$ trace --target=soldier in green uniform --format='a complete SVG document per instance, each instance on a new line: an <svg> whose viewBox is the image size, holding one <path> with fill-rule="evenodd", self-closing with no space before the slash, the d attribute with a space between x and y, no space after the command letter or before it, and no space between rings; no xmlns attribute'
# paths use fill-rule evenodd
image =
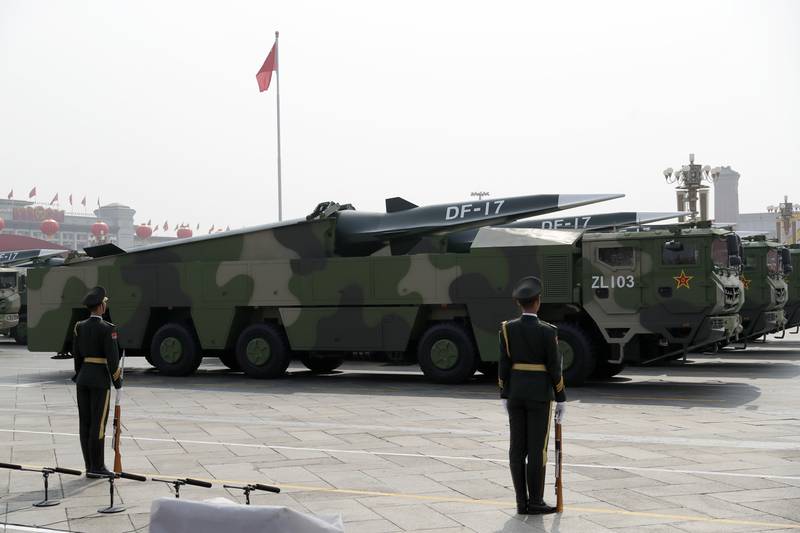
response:
<svg viewBox="0 0 800 533"><path fill-rule="evenodd" d="M510 432L509 458L511 474L516 496L518 514L546 514L555 512L555 508L547 505L543 498L552 402L556 401L556 421L560 423L564 416L566 399L562 371L562 360L557 348L557 328L539 319L537 315L540 306L541 282L537 277L528 277L521 279L513 292L513 296L522 311L522 317L502 323L499 336L501 354L498 371L498 380L503 400L509 414Z"/></svg>
<svg viewBox="0 0 800 533"><path fill-rule="evenodd" d="M86 468L86 477L96 478L111 474L104 465L104 440L109 408L111 383L118 390L121 386L121 373L116 329L114 325L104 320L108 300L105 289L101 287L93 287L85 297L83 303L91 313L89 318L74 325L73 350L75 374L73 378L77 386L77 400L79 415L80 441Z"/></svg>

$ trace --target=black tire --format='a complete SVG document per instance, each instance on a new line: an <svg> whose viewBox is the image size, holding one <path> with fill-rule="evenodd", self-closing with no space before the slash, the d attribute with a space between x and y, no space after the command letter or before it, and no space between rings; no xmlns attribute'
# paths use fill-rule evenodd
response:
<svg viewBox="0 0 800 533"><path fill-rule="evenodd" d="M219 356L219 358L223 365L224 365L233 371L241 371L241 368L239 364L235 353L226 353Z"/></svg>
<svg viewBox="0 0 800 533"><path fill-rule="evenodd" d="M27 345L28 341L28 331L26 322L20 321L18 325L12 331L12 335L14 340L16 344L21 345Z"/></svg>
<svg viewBox="0 0 800 533"><path fill-rule="evenodd" d="M610 363L604 360L597 360L596 365L591 377L596 380L604 380L612 378L624 370L626 365L623 363Z"/></svg>
<svg viewBox="0 0 800 533"><path fill-rule="evenodd" d="M470 334L464 327L454 323L447 322L433 325L424 333L418 344L417 355L419 364L426 377L437 383L463 383L470 379L476 371L478 364L477 350Z"/></svg>
<svg viewBox="0 0 800 533"><path fill-rule="evenodd" d="M314 355L311 354L301 357L301 361L311 372L322 374L329 373L340 367L343 363L344 359L340 357Z"/></svg>
<svg viewBox="0 0 800 533"><path fill-rule="evenodd" d="M250 377L259 379L276 378L284 374L291 360L291 353L283 331L279 327L269 324L253 324L242 331L236 344L236 358L241 369Z"/></svg>
<svg viewBox="0 0 800 533"><path fill-rule="evenodd" d="M477 370L482 374L488 377L493 378L497 378L498 374L498 362L483 362L483 361L478 364Z"/></svg>
<svg viewBox="0 0 800 533"><path fill-rule="evenodd" d="M171 376L187 376L193 374L197 369L202 361L202 357L199 344L193 333L187 326L177 323L168 323L157 330L152 340L149 360L161 373Z"/></svg>
<svg viewBox="0 0 800 533"><path fill-rule="evenodd" d="M569 386L580 386L590 377L595 369L597 358L594 345L589 334L577 324L569 322L561 322L556 324L558 328L559 350L562 356L563 372L565 384Z"/></svg>

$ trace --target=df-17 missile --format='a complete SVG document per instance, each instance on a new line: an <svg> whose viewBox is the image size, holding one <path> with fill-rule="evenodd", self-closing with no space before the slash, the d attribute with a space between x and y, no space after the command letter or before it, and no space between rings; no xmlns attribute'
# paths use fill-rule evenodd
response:
<svg viewBox="0 0 800 533"><path fill-rule="evenodd" d="M646 224L691 215L687 210L679 212L618 212L584 215L571 217L540 219L521 220L505 225L504 227L543 229L588 230L610 229L620 227Z"/></svg>
<svg viewBox="0 0 800 533"><path fill-rule="evenodd" d="M38 261L44 261L50 258L66 255L69 250L61 249L30 249L26 250L6 251L0 253L0 265L8 267L23 265L30 263L32 264Z"/></svg>
<svg viewBox="0 0 800 533"><path fill-rule="evenodd" d="M639 225L689 215L691 212L613 212L597 214L558 218L520 220L502 225L504 227L539 229L584 230L599 230ZM477 234L478 229L471 229L466 231L456 233L448 237L447 250L454 252L466 252Z"/></svg>
<svg viewBox="0 0 800 533"><path fill-rule="evenodd" d="M386 213L359 212L354 210L341 210L337 213L336 234L336 250L341 255L367 255L380 249L387 244L391 244L393 254L401 254L407 252L423 237L449 234L486 226L506 224L520 219L623 197L623 194L602 194L558 195L548 194L512 197L472 202L419 206L400 198L386 199Z"/></svg>

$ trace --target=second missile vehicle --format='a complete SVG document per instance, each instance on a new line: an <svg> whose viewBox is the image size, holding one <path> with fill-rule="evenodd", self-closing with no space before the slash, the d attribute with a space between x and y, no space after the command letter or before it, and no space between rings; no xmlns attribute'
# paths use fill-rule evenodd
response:
<svg viewBox="0 0 800 533"><path fill-rule="evenodd" d="M741 278L745 293L745 302L740 312L743 326L742 339L747 340L756 339L766 334L783 330L787 326L784 310L789 295L786 280L792 270L791 258L788 248L778 243L769 241L763 235L749 237L743 240L744 262Z"/></svg>

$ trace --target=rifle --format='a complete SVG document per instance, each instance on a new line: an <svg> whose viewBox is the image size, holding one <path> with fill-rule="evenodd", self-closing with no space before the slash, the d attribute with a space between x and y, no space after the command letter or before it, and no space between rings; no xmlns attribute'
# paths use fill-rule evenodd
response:
<svg viewBox="0 0 800 533"><path fill-rule="evenodd" d="M118 474L122 472L122 467L120 447L121 433L121 405L122 387L116 390L115 401L113 427L113 438L114 462L113 471ZM120 365L121 371L120 376L120 380L122 380L124 376L124 363L125 355L123 351L120 361Z"/></svg>
<svg viewBox="0 0 800 533"><path fill-rule="evenodd" d="M555 473L556 477L555 490L557 502L556 505L556 513L563 513L562 472L562 430L561 423L555 423Z"/></svg>

